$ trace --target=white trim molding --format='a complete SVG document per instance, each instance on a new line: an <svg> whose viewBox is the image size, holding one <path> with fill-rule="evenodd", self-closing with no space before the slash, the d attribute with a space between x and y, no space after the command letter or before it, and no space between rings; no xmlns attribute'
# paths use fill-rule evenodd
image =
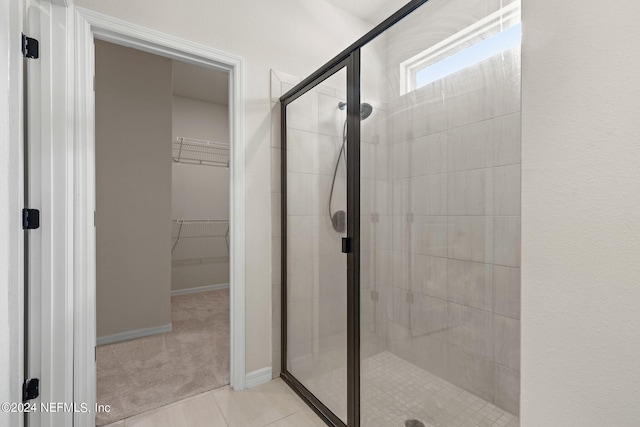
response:
<svg viewBox="0 0 640 427"><path fill-rule="evenodd" d="M68 37L69 47L73 46L68 65L71 78L69 99L74 99L70 122L74 123L73 138L73 156L69 173L71 181L66 185L74 188L74 194L69 209L73 214L74 251L73 256L73 275L74 303L73 307L74 345L73 372L74 383L73 390L75 400L87 402L91 408L96 401L96 369L95 356L96 334L96 304L95 231L93 220L95 209L95 173L94 140L93 39L89 23L78 14L72 12L72 18L67 29L72 35ZM74 414L74 426L92 426L96 423L93 415ZM90 356L92 345L94 356Z"/></svg>
<svg viewBox="0 0 640 427"><path fill-rule="evenodd" d="M191 288L172 290L171 292L171 296L175 296L188 294L204 292L216 290L226 289L230 287L228 282L221 284L217 284Z"/></svg>
<svg viewBox="0 0 640 427"><path fill-rule="evenodd" d="M158 334L172 332L172 323L169 324L147 328L138 329L115 334L98 337L96 343L98 346L103 345L116 343Z"/></svg>
<svg viewBox="0 0 640 427"><path fill-rule="evenodd" d="M70 18L67 28L69 55L68 67L69 83L68 99L72 99L74 107L68 122L74 123L72 160L68 168L67 188L73 189L74 196L69 201L69 212L73 212L74 248L73 254L74 312L74 386L74 402L87 402L91 408L95 400L95 369L94 348L96 344L95 327L96 294L95 289L95 231L93 220L95 207L94 98L93 87L94 65L94 38L141 50L158 55L228 72L229 76L230 150L230 294L230 385L235 390L246 389L245 346L245 171L244 97L245 63L242 57L71 5L68 9ZM95 421L92 414L74 414L74 426L93 426Z"/></svg>
<svg viewBox="0 0 640 427"><path fill-rule="evenodd" d="M255 371L247 373L246 378L246 388L252 388L268 382L272 380L272 367L266 367Z"/></svg>
<svg viewBox="0 0 640 427"><path fill-rule="evenodd" d="M24 232L19 225L21 220L21 210L25 205L24 199L23 104L23 86L22 81L24 60L21 54L21 43L15 35L24 32L23 7L22 2L11 1L0 3L0 27L3 33L0 37L0 54L4 59L0 66L0 92L7 95L0 100L0 161L0 192L3 202L0 211L1 234L0 245L0 310L3 314L0 323L0 340L2 344L0 351L0 375L3 379L0 392L7 402L20 402L22 398L21 388L24 377L24 245ZM24 420L23 414L6 412L0 414L0 424L9 426L22 427Z"/></svg>

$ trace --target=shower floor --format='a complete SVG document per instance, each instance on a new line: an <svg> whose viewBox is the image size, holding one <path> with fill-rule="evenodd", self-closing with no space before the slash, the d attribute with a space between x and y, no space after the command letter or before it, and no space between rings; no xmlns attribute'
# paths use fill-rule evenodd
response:
<svg viewBox="0 0 640 427"><path fill-rule="evenodd" d="M387 351L362 359L361 398L362 427L404 427L406 420L415 419L424 423L426 427L469 427L474 426L519 427L519 418L473 394L442 379ZM344 400L346 388L346 369L329 370L301 381L312 391L323 391L315 395L344 420L346 413L346 404Z"/></svg>

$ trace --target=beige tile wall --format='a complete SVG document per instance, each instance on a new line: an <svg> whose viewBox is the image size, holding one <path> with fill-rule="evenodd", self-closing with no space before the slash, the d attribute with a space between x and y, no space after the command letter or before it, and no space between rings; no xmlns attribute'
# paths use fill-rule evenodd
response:
<svg viewBox="0 0 640 427"><path fill-rule="evenodd" d="M365 266L372 271L389 271L377 276L373 283L377 321L375 333L393 353L515 414L519 413L520 323L520 49L515 48L403 96L398 96L396 77L399 61L404 60L398 52L409 48L397 45L420 42L419 38L398 28L398 34L388 34L389 61L386 68L363 69L363 84L370 80L388 79L386 133L379 133L380 151L386 150L387 181L375 184L387 206L376 206L370 213L378 222L363 220L363 234L370 229L383 230L384 235L375 249L379 255ZM372 305L363 294L362 307ZM367 178L363 176L363 188L368 187ZM363 163L363 170L374 167ZM369 52L364 49L363 61Z"/></svg>

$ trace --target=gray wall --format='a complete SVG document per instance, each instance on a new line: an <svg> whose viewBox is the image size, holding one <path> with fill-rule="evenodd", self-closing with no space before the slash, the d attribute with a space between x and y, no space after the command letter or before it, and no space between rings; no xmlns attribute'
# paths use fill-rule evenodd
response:
<svg viewBox="0 0 640 427"><path fill-rule="evenodd" d="M172 102L172 67L169 59L96 40L96 161L97 337L138 329L170 324L171 234L171 144Z"/></svg>

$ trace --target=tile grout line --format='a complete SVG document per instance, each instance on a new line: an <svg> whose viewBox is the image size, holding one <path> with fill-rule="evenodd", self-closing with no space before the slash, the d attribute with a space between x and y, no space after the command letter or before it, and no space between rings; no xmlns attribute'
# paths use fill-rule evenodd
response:
<svg viewBox="0 0 640 427"><path fill-rule="evenodd" d="M220 404L215 396L214 390L210 391L209 392L214 402L224 420L227 427L229 427L229 421L222 410L220 406ZM232 390L230 386L229 386L228 385L224 387L229 387L229 391L230 390ZM217 390L221 390L223 388L221 388Z"/></svg>
<svg viewBox="0 0 640 427"><path fill-rule="evenodd" d="M306 408L301 408L296 411L284 416L269 423L262 426L262 427L266 427L271 426L278 422L290 417L294 415L304 411L305 409Z"/></svg>

